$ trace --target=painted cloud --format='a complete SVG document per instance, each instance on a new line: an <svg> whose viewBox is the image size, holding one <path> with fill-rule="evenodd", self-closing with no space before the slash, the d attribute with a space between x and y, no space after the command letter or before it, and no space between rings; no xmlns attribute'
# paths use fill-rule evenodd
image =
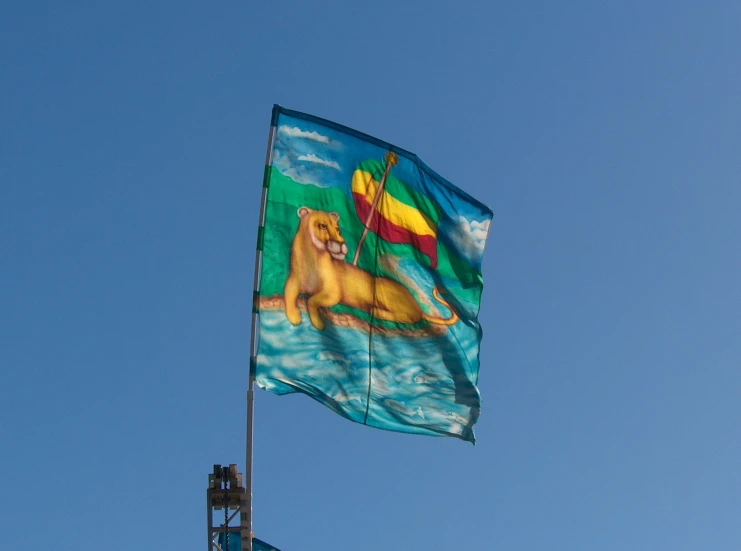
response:
<svg viewBox="0 0 741 551"><path fill-rule="evenodd" d="M278 129L279 134L282 134L290 138L302 138L326 144L330 142L329 138L320 134L315 131L308 132L296 127L280 126Z"/></svg>
<svg viewBox="0 0 741 551"><path fill-rule="evenodd" d="M306 155L302 155L297 158L298 161L303 161L315 163L323 165L337 170L341 170L339 164L334 161L330 161L322 159L312 153Z"/></svg>
<svg viewBox="0 0 741 551"><path fill-rule="evenodd" d="M457 222L445 228L448 236L462 254L469 260L476 265L480 264L490 224L490 220L477 221L475 220L469 220L462 216L459 216Z"/></svg>

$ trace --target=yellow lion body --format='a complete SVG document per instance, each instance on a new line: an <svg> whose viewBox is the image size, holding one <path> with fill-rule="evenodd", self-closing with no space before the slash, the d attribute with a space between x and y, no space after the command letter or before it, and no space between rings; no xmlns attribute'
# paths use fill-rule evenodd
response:
<svg viewBox="0 0 741 551"><path fill-rule="evenodd" d="M285 285L285 309L288 320L294 325L301 324L301 314L297 306L297 299L300 294L308 295L307 307L311 323L321 331L325 325L319 313L319 308L329 308L338 304L343 304L370 313L373 317L389 321L412 324L424 319L436 324L451 325L460 319L447 302L440 297L436 287L432 295L440 302L451 309L451 317L446 319L429 316L424 313L410 292L401 284L388 278L376 277L344 260L348 248L338 226L338 214L301 207L298 212L300 223L292 244L289 276Z"/></svg>

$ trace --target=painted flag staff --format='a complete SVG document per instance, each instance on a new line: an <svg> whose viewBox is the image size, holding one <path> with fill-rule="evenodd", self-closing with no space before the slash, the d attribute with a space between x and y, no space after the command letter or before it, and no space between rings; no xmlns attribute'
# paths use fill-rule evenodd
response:
<svg viewBox="0 0 741 551"><path fill-rule="evenodd" d="M364 225L364 230L359 240L353 261L353 265L357 266L359 259L361 250L370 228L371 223L379 202L384 192L384 189L387 178L392 167L398 164L398 156L394 153L390 151L385 156L386 166L382 178L372 202L370 210Z"/></svg>

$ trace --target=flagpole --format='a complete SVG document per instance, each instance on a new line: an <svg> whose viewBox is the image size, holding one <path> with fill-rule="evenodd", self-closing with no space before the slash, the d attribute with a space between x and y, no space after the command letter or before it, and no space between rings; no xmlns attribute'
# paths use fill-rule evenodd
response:
<svg viewBox="0 0 741 551"><path fill-rule="evenodd" d="M362 246L370 229L370 225L378 204L383 193L386 181L391 168L398 163L398 156L394 153L390 151L385 154L386 167L380 183L372 202L371 208L368 216L364 224L365 228L359 240L353 261L353 265L357 266Z"/></svg>
<svg viewBox="0 0 741 551"><path fill-rule="evenodd" d="M262 253L262 247L268 180L270 176L269 169L272 163L272 154L276 128L273 121L271 125L266 156L264 176L261 199L253 284L253 302L251 324L250 347L250 366L247 399L247 423L246 444L245 489L240 505L240 526L242 551L252 551L252 495L254 412L254 387L256 364L256 344L259 294Z"/></svg>

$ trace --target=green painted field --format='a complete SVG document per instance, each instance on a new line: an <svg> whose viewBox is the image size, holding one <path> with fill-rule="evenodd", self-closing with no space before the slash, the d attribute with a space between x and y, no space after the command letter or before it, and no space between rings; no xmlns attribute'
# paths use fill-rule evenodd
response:
<svg viewBox="0 0 741 551"><path fill-rule="evenodd" d="M354 205L349 195L339 188L322 188L314 185L297 183L274 168L270 170L270 178L263 247L263 263L261 285L261 296L282 295L284 285L289 273L290 251L291 243L299 224L298 209L303 206L316 210L322 210L339 213L339 224L348 248L347 259L352 259L363 229L362 223L355 212ZM438 266L436 271L443 279L443 283L457 300L478 307L482 286L481 272L473 270L469 263L455 255L442 243L438 241ZM393 274L384 273L380 265L376 266L375 253L377 247L378 253L403 258L414 258L419 264L429 267L429 258L409 245L397 245L382 241L378 243L375 234L370 232L363 246L359 267L377 275L393 278Z"/></svg>

